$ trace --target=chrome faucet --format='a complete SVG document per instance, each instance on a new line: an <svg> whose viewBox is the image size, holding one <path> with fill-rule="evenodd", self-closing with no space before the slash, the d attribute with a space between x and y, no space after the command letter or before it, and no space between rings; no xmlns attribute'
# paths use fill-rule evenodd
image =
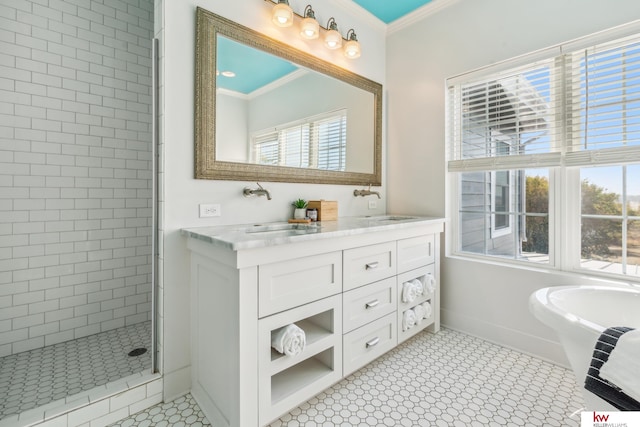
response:
<svg viewBox="0 0 640 427"><path fill-rule="evenodd" d="M381 199L379 192L375 191L371 191L371 184L369 184L369 188L367 189L358 190L354 190L354 196L356 197L360 196L364 197L370 195L374 195L374 194L379 198L377 199Z"/></svg>
<svg viewBox="0 0 640 427"><path fill-rule="evenodd" d="M244 197L257 196L266 196L268 201L272 199L272 198L268 190L264 189L259 183L255 183L260 187L256 189L252 189L248 187L244 187L243 193Z"/></svg>

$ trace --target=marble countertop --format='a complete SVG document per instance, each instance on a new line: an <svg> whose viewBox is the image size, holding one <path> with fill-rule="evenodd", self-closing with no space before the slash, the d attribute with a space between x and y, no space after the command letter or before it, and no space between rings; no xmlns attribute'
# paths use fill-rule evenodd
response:
<svg viewBox="0 0 640 427"><path fill-rule="evenodd" d="M371 232L398 229L410 227L420 224L439 223L445 222L443 218L394 215L377 216L343 217L335 221L315 222L308 224L290 224L286 222L277 222L190 228L181 229L181 234L187 237L198 239L212 244L216 246L234 250L251 249L300 242L362 234Z"/></svg>

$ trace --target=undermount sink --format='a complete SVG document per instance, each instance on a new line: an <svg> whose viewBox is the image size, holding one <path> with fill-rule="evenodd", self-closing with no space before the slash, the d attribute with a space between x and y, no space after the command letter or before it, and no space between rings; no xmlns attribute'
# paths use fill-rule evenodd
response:
<svg viewBox="0 0 640 427"><path fill-rule="evenodd" d="M417 219L417 217L410 216L390 215L385 215L381 216L368 216L364 217L365 219L369 221L382 222L396 222L410 220Z"/></svg>
<svg viewBox="0 0 640 427"><path fill-rule="evenodd" d="M313 233L318 231L320 227L317 225L301 224L274 224L268 225L256 224L252 227L246 228L244 233L262 233L285 232L290 232L290 234L302 234Z"/></svg>

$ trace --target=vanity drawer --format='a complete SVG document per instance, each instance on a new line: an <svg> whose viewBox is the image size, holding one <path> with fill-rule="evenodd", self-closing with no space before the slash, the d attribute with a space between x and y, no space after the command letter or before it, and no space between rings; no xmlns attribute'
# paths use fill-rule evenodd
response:
<svg viewBox="0 0 640 427"><path fill-rule="evenodd" d="M396 242L385 243L350 249L344 251L344 270L343 274L344 290L348 290L396 275Z"/></svg>
<svg viewBox="0 0 640 427"><path fill-rule="evenodd" d="M347 375L367 364L381 355L385 353L397 345L397 322L395 313L391 313L381 318L363 326L343 336L343 376Z"/></svg>
<svg viewBox="0 0 640 427"><path fill-rule="evenodd" d="M406 239L398 240L397 245L397 269L398 273L404 272L433 263L435 259L435 235L431 234Z"/></svg>
<svg viewBox="0 0 640 427"><path fill-rule="evenodd" d="M392 277L387 279L351 290L343 294L343 331L348 332L390 313L395 312L397 306L396 297L396 279Z"/></svg>
<svg viewBox="0 0 640 427"><path fill-rule="evenodd" d="M294 259L276 263L260 265L258 269L258 314L260 318L342 292L342 252L337 251L329 253Z"/></svg>

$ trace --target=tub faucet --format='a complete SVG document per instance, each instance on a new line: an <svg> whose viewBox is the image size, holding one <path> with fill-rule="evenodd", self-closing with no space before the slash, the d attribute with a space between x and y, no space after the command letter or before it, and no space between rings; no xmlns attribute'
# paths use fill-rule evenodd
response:
<svg viewBox="0 0 640 427"><path fill-rule="evenodd" d="M375 191L371 191L371 184L369 184L369 188L367 189L358 190L354 190L354 196L356 197L360 196L364 197L370 195L374 195L374 194L379 198L377 199L381 199L379 192Z"/></svg>
<svg viewBox="0 0 640 427"><path fill-rule="evenodd" d="M256 195L259 196L266 196L268 201L269 200L273 199L272 198L268 190L264 189L259 183L255 183L260 187L256 189L252 189L248 187L244 187L243 193L244 197L248 197Z"/></svg>

